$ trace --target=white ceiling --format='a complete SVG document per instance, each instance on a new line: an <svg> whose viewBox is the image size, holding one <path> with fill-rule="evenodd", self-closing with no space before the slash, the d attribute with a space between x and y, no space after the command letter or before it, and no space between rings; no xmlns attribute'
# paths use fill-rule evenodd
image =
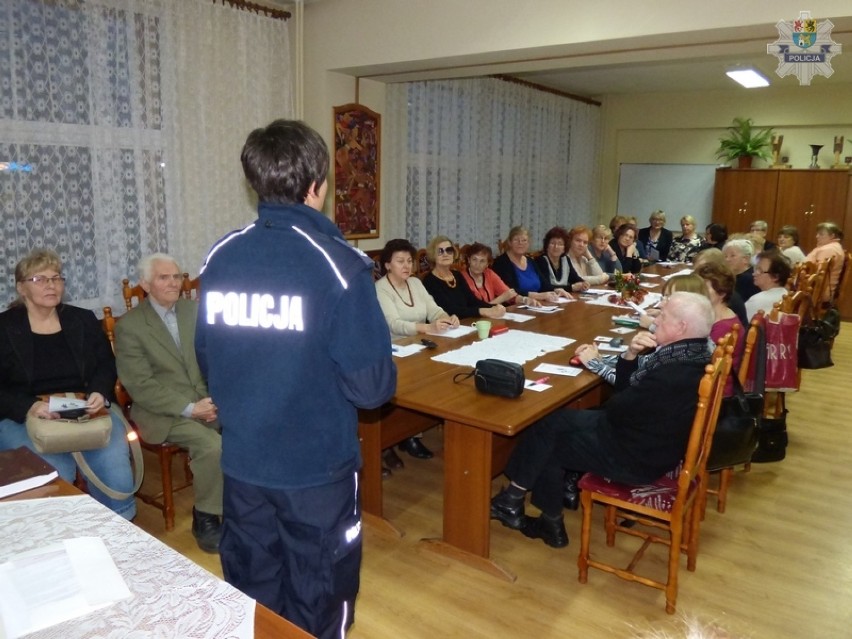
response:
<svg viewBox="0 0 852 639"><path fill-rule="evenodd" d="M563 44L544 48L513 51L485 52L473 55L440 59L404 61L334 70L358 77L391 82L498 75L508 75L568 93L592 98L609 94L646 93L743 89L724 74L728 69L750 66L762 72L770 81L772 87L799 86L799 79L793 75L782 78L777 75L778 59L766 53L767 45L779 37L776 26L767 24L711 31L663 34L632 39ZM834 41L842 45L844 53L835 56L831 62L833 73L829 80L833 83L852 83L852 17L833 18L834 27L831 34ZM265 0L291 9L290 0ZM828 80L818 75L811 81L815 85ZM303 0L305 4L321 0Z"/></svg>

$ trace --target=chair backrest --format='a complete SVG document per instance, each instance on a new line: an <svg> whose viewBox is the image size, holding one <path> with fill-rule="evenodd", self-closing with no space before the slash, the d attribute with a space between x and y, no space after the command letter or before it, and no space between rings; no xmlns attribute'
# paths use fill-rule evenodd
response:
<svg viewBox="0 0 852 639"><path fill-rule="evenodd" d="M743 353L739 368L737 372L740 383L745 387L748 379L751 365L751 361L764 319L765 312L761 310L754 314L749 324L749 328L747 334Z"/></svg>
<svg viewBox="0 0 852 639"><path fill-rule="evenodd" d="M181 288L181 295L186 299L193 299L198 300L200 295L200 276L193 279L190 278L188 273L184 272Z"/></svg>
<svg viewBox="0 0 852 639"><path fill-rule="evenodd" d="M787 290L794 292L803 287L809 275L813 274L816 265L813 262L802 261L794 265L792 269L791 274L786 284Z"/></svg>
<svg viewBox="0 0 852 639"><path fill-rule="evenodd" d="M141 286L141 283L131 287L128 279L126 278L122 280L122 292L127 311L134 307L133 299L136 298L136 304L140 303L147 295L147 294Z"/></svg>
<svg viewBox="0 0 852 639"><path fill-rule="evenodd" d="M706 468L727 377L731 370L733 353L733 334L729 333L719 341L711 362L706 366L705 373L700 382L698 392L698 401L687 448L681 470L678 476L678 493L673 510L686 507L686 497L690 492L690 485L694 479L699 478L705 481Z"/></svg>
<svg viewBox="0 0 852 639"><path fill-rule="evenodd" d="M794 314L798 315L803 322L809 316L812 305L812 298L810 293L804 290L800 290L795 292L785 294L781 301L774 305L771 317L777 320L777 313L779 312Z"/></svg>
<svg viewBox="0 0 852 639"><path fill-rule="evenodd" d="M825 300L827 301L831 299L831 279L830 274L835 257L831 257L818 263L812 292L812 298L814 302L812 310L816 310L821 302Z"/></svg>
<svg viewBox="0 0 852 639"><path fill-rule="evenodd" d="M422 279L424 277L431 271L432 266L427 256L426 249L422 248L417 251L415 261L415 274Z"/></svg>
<svg viewBox="0 0 852 639"><path fill-rule="evenodd" d="M102 322L102 327L110 343L114 356L115 354L115 327L117 320L113 315L110 305L103 308L104 316ZM129 411L132 400L129 394L119 379L117 377L114 388L115 399L125 414L129 419Z"/></svg>
<svg viewBox="0 0 852 639"><path fill-rule="evenodd" d="M850 284L850 272L852 272L852 253L846 252L844 256L844 261L841 270L837 286L833 295L833 304L838 307L848 293L847 290Z"/></svg>

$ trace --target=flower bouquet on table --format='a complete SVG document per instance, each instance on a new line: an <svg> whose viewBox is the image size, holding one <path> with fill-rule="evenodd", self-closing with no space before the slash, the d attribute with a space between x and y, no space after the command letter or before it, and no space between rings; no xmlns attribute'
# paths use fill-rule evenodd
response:
<svg viewBox="0 0 852 639"><path fill-rule="evenodd" d="M641 287L641 280L639 274L626 273L616 270L614 274L614 280L613 285L617 294L610 295L608 298L609 303L627 306L629 301L637 304L641 304L646 295L647 291Z"/></svg>

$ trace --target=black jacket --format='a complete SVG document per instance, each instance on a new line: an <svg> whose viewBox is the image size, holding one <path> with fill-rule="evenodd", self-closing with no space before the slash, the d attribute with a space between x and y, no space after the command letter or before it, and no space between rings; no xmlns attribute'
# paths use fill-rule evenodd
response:
<svg viewBox="0 0 852 639"><path fill-rule="evenodd" d="M664 261L668 260L668 256L673 242L673 232L663 227L657 242L657 249L659 253L659 258L655 261ZM638 235L638 241L644 245L646 254L651 250L650 241L650 227L646 227L639 230Z"/></svg>
<svg viewBox="0 0 852 639"><path fill-rule="evenodd" d="M25 305L19 305L0 314L0 419L11 419L22 424L30 407L37 401L37 395L47 391L34 376L34 351L32 335ZM67 392L99 393L109 400L113 399L116 371L112 350L99 322L92 311L60 303L57 310L61 327L85 385L81 388L68 388Z"/></svg>

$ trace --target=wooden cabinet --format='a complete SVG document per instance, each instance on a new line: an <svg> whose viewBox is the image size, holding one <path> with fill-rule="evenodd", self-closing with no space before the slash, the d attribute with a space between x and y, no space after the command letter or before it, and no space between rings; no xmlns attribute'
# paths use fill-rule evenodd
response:
<svg viewBox="0 0 852 639"><path fill-rule="evenodd" d="M771 234L775 233L774 221L778 191L779 170L719 169L716 173L714 192L713 213L713 222L725 225L729 234L744 232L749 232L751 221L763 219L768 222ZM697 229L698 233L702 233L704 229Z"/></svg>
<svg viewBox="0 0 852 639"><path fill-rule="evenodd" d="M775 232L787 223L797 227L803 249L806 253L815 246L816 225L822 222L832 221L843 229L846 213L848 181L848 173L844 171L818 170L792 170L780 172L775 219L775 226L769 229Z"/></svg>
<svg viewBox="0 0 852 639"><path fill-rule="evenodd" d="M794 225L799 232L800 246L806 254L815 247L816 226L822 222L834 222L840 226L845 236L842 243L847 251L852 244L852 173L844 170L812 169L719 169L716 173L712 221L726 225L729 234L749 231L752 220L763 219L770 225L767 238L773 241L782 225ZM852 290L848 290L842 294L839 306L843 320L852 320ZM845 288L852 289L852 278Z"/></svg>
<svg viewBox="0 0 852 639"><path fill-rule="evenodd" d="M769 226L768 239L773 240L781 227L789 224L798 228L802 250L807 254L814 246L815 226L821 222L832 221L844 228L847 213L850 177L849 171L817 169L719 169L716 173L713 210L713 221L726 225L729 234L748 232L752 221L760 219L765 220Z"/></svg>

